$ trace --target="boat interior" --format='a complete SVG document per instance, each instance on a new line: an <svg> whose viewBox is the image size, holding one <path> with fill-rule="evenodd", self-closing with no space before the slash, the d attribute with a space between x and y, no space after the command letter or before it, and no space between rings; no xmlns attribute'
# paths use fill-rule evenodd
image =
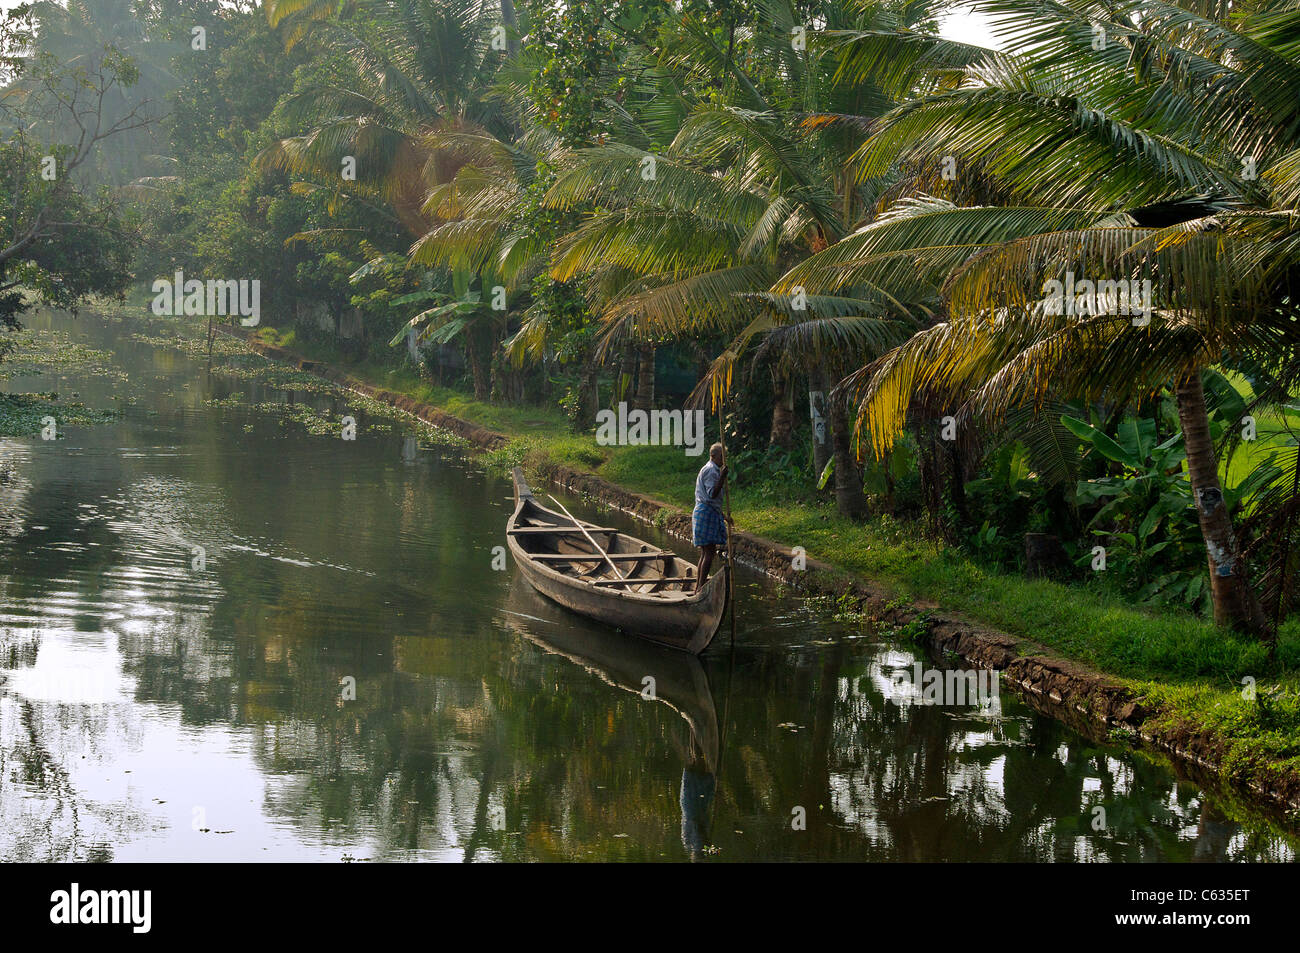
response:
<svg viewBox="0 0 1300 953"><path fill-rule="evenodd" d="M614 528L583 524L581 528L567 517L544 508L531 499L526 499L509 532L531 559L563 574L597 586L668 598L690 595L695 583L695 567L672 552L655 548ZM605 551L603 556L587 537L587 533Z"/></svg>

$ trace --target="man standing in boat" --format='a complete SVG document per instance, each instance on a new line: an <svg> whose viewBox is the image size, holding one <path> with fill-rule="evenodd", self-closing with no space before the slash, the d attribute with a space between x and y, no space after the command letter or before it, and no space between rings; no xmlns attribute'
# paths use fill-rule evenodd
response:
<svg viewBox="0 0 1300 953"><path fill-rule="evenodd" d="M700 589L707 577L718 546L727 543L727 524L732 522L729 517L724 516L722 508L722 494L728 472L725 462L725 451L722 443L714 443L710 449L710 460L702 467L697 476L695 492L695 506L693 512L693 544L701 549L701 553L696 573L695 592Z"/></svg>

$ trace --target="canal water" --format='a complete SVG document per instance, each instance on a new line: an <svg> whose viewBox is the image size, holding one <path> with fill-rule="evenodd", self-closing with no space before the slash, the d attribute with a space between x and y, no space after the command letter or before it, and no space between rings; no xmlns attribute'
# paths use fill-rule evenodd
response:
<svg viewBox="0 0 1300 953"><path fill-rule="evenodd" d="M502 550L510 489L500 474L391 420L372 418L348 395L286 390L205 369L203 359L144 338L134 320L38 315L29 326L113 354L111 368L73 362L52 375L12 378L5 389L76 394L90 406L121 409L114 423L0 444L0 859L12 861L495 861L618 860L659 861L1294 860L1297 841L1246 807L1178 778L1164 760L1083 737L1004 691L959 705L928 704L913 667L943 668L902 641L833 617L747 574L735 652L724 631L701 662L621 637L569 615L524 588ZM357 419L355 441L304 424L286 405ZM572 510L685 552L684 544L568 497Z"/></svg>

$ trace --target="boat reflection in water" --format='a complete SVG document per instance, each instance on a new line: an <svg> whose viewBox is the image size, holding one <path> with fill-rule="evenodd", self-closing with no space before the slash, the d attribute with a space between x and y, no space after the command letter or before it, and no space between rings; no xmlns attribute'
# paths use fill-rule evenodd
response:
<svg viewBox="0 0 1300 953"><path fill-rule="evenodd" d="M719 723L707 674L697 657L626 635L577 616L541 596L516 573L502 613L507 627L546 652L566 659L610 685L664 705L677 712L686 721L688 738L681 749L685 761L679 796L682 818L682 840L693 861L700 858L711 843L711 818L720 745Z"/></svg>

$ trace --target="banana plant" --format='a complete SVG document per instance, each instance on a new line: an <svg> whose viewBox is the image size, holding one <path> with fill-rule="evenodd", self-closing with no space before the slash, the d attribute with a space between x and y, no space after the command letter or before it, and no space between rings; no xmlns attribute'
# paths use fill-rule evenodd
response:
<svg viewBox="0 0 1300 953"><path fill-rule="evenodd" d="M1076 493L1080 505L1101 504L1089 524L1089 531L1105 545L1106 571L1141 603L1183 604L1199 612L1209 611L1211 596L1190 483L1185 472L1186 451L1181 431L1159 443L1155 419L1129 416L1121 421L1114 437L1078 418L1062 414L1062 424L1082 442L1088 452L1119 466L1121 473L1078 482ZM1278 476L1279 469L1270 458L1237 485L1224 488L1224 504L1229 514L1235 513L1242 501ZM1080 558L1079 565L1095 565L1092 552Z"/></svg>
<svg viewBox="0 0 1300 953"><path fill-rule="evenodd" d="M395 299L393 304L425 298L440 301L437 305L420 312L406 322L389 343L395 348L405 341L412 347L425 343L437 345L447 344L459 337L464 341L466 359L472 376L475 400L488 400L491 392L491 358L504 318L502 314L485 307L480 290L465 291L458 297L438 292L421 291Z"/></svg>
<svg viewBox="0 0 1300 953"><path fill-rule="evenodd" d="M396 306L423 300L436 300L438 304L413 316L389 342L389 347L396 347L413 336L417 344L425 343L442 344L450 342L467 329L476 318L482 316L481 293L477 291L466 292L460 299L437 291L419 291L393 299L391 303Z"/></svg>

